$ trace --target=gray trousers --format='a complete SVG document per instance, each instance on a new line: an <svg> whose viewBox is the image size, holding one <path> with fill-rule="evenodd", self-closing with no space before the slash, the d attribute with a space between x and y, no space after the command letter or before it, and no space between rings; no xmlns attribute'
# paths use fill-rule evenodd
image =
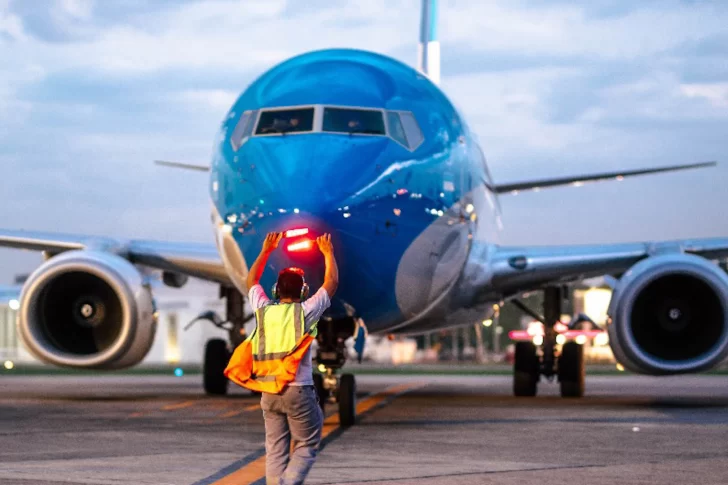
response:
<svg viewBox="0 0 728 485"><path fill-rule="evenodd" d="M323 414L318 401L318 397L313 386L288 386L281 395L262 393L261 406L265 423L266 437L266 485L285 485L302 484L316 458L320 444L323 421ZM293 440L293 448L291 451L291 440Z"/></svg>

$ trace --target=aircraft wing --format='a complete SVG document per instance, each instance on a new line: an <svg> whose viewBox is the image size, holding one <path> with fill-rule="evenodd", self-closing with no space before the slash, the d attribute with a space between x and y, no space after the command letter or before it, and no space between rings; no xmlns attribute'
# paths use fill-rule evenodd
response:
<svg viewBox="0 0 728 485"><path fill-rule="evenodd" d="M223 283L230 283L215 244L135 240L120 240L102 237L0 229L0 247L5 247L41 251L54 255L65 251L86 249L106 251L121 256L135 264Z"/></svg>
<svg viewBox="0 0 728 485"><path fill-rule="evenodd" d="M647 257L668 252L680 252L698 255L711 260L728 258L728 238L708 238L676 241L595 245L581 245L518 247L496 246L485 250L491 254L475 255L491 262L485 273L488 280L487 285L510 295L535 289L549 284L575 281L597 276L621 274L638 261Z"/></svg>
<svg viewBox="0 0 728 485"><path fill-rule="evenodd" d="M546 188L569 185L575 186L579 186L585 183L612 180L622 180L627 177L646 175L692 169L712 167L717 166L717 162L711 161L664 167L657 167L634 170L618 171L584 175L579 175L546 179L533 180L493 184L489 184L489 188L496 193L500 194L509 193L516 193L528 190L538 190Z"/></svg>

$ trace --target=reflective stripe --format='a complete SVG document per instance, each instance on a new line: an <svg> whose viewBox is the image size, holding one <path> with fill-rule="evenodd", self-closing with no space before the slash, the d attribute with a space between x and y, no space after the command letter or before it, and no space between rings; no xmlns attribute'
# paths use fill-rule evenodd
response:
<svg viewBox="0 0 728 485"><path fill-rule="evenodd" d="M252 358L256 361L282 360L286 356L291 352L278 352L280 353L260 354L254 354Z"/></svg>
<svg viewBox="0 0 728 485"><path fill-rule="evenodd" d="M294 305L294 316L295 336L295 340L297 344L300 340L304 329L304 314L302 306L299 302Z"/></svg>
<svg viewBox="0 0 728 485"><path fill-rule="evenodd" d="M276 380L276 376L274 375L269 375L265 376L257 376L253 379L259 382L272 382Z"/></svg>
<svg viewBox="0 0 728 485"><path fill-rule="evenodd" d="M265 307L261 307L256 313L257 325L258 331L258 355L265 355L265 321L264 319Z"/></svg>

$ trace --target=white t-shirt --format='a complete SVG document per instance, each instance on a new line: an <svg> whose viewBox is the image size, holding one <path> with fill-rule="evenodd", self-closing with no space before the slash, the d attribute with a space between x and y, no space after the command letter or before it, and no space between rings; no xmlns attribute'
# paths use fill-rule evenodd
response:
<svg viewBox="0 0 728 485"><path fill-rule="evenodd" d="M305 317L304 319L305 331L308 332L313 323L319 320L324 312L330 305L330 299L326 290L322 286L313 296L302 302ZM290 385L294 386L313 385L312 373L313 375L311 350L310 347L303 357L294 380ZM273 304L266 294L263 288L259 283L250 288L249 295L249 301L254 312L267 305Z"/></svg>

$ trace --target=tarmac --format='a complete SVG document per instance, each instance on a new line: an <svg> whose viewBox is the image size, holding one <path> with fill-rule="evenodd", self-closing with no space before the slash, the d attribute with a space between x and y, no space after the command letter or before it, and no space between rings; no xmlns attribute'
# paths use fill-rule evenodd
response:
<svg viewBox="0 0 728 485"><path fill-rule="evenodd" d="M655 378L630 375L587 377L587 397L580 399L561 399L557 383L541 383L538 398L511 398L511 380L508 376L358 375L359 424L344 430L337 423L335 404L330 406L324 429L324 446L306 484L560 484L728 484L728 376L709 375ZM208 397L202 393L200 376L87 376L13 376L0 374L0 485L139 484L207 485L264 483L264 429L258 398L232 385L230 397Z"/></svg>

